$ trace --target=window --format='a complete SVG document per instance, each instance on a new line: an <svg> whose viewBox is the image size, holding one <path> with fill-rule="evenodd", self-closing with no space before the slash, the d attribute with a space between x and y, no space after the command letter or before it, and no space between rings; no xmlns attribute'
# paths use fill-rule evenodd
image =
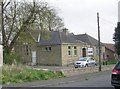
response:
<svg viewBox="0 0 120 89"><path fill-rule="evenodd" d="M51 51L51 47L48 47L48 51Z"/></svg>
<svg viewBox="0 0 120 89"><path fill-rule="evenodd" d="M68 46L68 55L71 55L71 48L72 47Z"/></svg>
<svg viewBox="0 0 120 89"><path fill-rule="evenodd" d="M48 49L46 46L44 50L47 51Z"/></svg>
<svg viewBox="0 0 120 89"><path fill-rule="evenodd" d="M24 45L24 51L26 55L29 55L29 49L28 45Z"/></svg>
<svg viewBox="0 0 120 89"><path fill-rule="evenodd" d="M99 55L99 49L100 48L96 47L96 55Z"/></svg>
<svg viewBox="0 0 120 89"><path fill-rule="evenodd" d="M74 54L76 57L77 53L77 48L78 47L74 46Z"/></svg>
<svg viewBox="0 0 120 89"><path fill-rule="evenodd" d="M45 49L43 50L47 51L51 51L53 49L50 47L45 47Z"/></svg>

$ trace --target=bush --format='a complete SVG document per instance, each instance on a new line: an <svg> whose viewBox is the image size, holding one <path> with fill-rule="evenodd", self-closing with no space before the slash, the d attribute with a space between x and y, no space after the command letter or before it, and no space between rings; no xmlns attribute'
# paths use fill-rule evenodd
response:
<svg viewBox="0 0 120 89"><path fill-rule="evenodd" d="M13 66L9 65L4 65L2 71L2 75L0 76L2 80L2 84L6 84L17 83L28 82L40 80L46 80L58 78L65 77L62 72L55 72L51 71L39 70L34 70L29 67L21 65L18 66L14 65Z"/></svg>
<svg viewBox="0 0 120 89"><path fill-rule="evenodd" d="M4 60L3 60L5 64L11 64L16 61L18 64L20 61L20 56L16 53L4 53Z"/></svg>

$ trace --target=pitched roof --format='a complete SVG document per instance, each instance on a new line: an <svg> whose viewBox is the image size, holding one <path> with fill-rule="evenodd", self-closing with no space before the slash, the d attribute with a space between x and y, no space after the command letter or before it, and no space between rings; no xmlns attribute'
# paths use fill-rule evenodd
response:
<svg viewBox="0 0 120 89"><path fill-rule="evenodd" d="M40 35L40 30L29 30L31 31L27 31L34 41L37 42L38 38L39 33Z"/></svg>
<svg viewBox="0 0 120 89"><path fill-rule="evenodd" d="M87 34L82 34L78 35L73 35L74 38L78 40L82 41L89 44L89 45L93 45L97 46L98 44L98 40L97 40L89 35ZM102 44L102 43L101 42L101 44Z"/></svg>
<svg viewBox="0 0 120 89"><path fill-rule="evenodd" d="M53 45L66 44L81 44L85 43L80 41L80 40L75 39L69 35L67 35L63 32L55 31L49 31L49 35L48 39L44 39L44 38L42 35L39 42L40 45Z"/></svg>
<svg viewBox="0 0 120 89"><path fill-rule="evenodd" d="M104 42L105 48L106 48L114 52L115 52L114 45L115 44L105 43Z"/></svg>

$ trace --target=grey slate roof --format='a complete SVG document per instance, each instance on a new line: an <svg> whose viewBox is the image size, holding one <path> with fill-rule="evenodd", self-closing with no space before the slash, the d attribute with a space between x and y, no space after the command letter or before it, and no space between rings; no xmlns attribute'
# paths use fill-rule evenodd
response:
<svg viewBox="0 0 120 89"><path fill-rule="evenodd" d="M69 35L67 35L63 32L55 31L50 31L50 34L49 39L45 39L41 36L39 43L41 45L54 45L67 44L83 44L85 43L79 40L75 39Z"/></svg>
<svg viewBox="0 0 120 89"><path fill-rule="evenodd" d="M96 39L92 37L87 34L81 34L79 35L74 35L72 36L73 38L84 42L90 44L88 45L92 45L97 46L98 44L98 40L96 40ZM102 46L102 43L101 44Z"/></svg>

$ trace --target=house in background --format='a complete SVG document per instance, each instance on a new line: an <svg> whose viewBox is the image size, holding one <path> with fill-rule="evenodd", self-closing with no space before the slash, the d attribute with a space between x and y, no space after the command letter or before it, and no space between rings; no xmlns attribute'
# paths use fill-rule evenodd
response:
<svg viewBox="0 0 120 89"><path fill-rule="evenodd" d="M92 37L87 34L75 35L68 32L69 31L64 29L63 31L58 31L34 32L34 31L30 33L27 32L26 34L29 35L28 38L33 40L32 44L26 37L26 42L22 44L16 46L16 51L19 52L22 58L22 62L25 63L32 63L40 65L58 66L65 66L73 64L76 60L81 57L85 57L90 56L96 58L94 59L98 59L98 41ZM102 48L102 52L105 52L105 47L101 42Z"/></svg>
<svg viewBox="0 0 120 89"><path fill-rule="evenodd" d="M105 47L105 51L107 54L109 60L114 60L115 59L114 55L115 53L114 44L104 43Z"/></svg>
<svg viewBox="0 0 120 89"><path fill-rule="evenodd" d="M73 36L74 38L83 42L87 43L89 46L88 48L83 48L84 51L85 49L88 53L90 48L91 49L93 50L93 55L90 56L92 56L96 59L99 59L98 56L99 58L98 54L99 56L98 49L98 40L97 40L89 35L85 33L86 34L74 35ZM101 52L102 55L105 51L105 47L103 43L99 43L101 44L101 50L102 54ZM103 60L103 56L101 55L102 60ZM88 54L87 56L89 56Z"/></svg>
<svg viewBox="0 0 120 89"><path fill-rule="evenodd" d="M27 31L21 32L20 36L22 37L19 37L15 45L14 50L14 51L20 55L21 62L27 64L31 64L31 66L33 62L35 66L36 62L37 58L36 60L37 56L36 58L37 50L37 44L40 32L39 30L33 30L29 31L25 30Z"/></svg>
<svg viewBox="0 0 120 89"><path fill-rule="evenodd" d="M77 60L78 60L78 58L82 56L81 49L82 51L82 47L87 47L87 44L79 40L77 40L72 37L71 36L67 31L63 32L57 31L49 31L49 33L48 31L49 35L48 39L44 39L44 38L42 35L38 44L38 52L39 54L37 55L38 59L37 58L37 63L41 65L50 65L61 66L65 66L69 65L73 63Z"/></svg>

